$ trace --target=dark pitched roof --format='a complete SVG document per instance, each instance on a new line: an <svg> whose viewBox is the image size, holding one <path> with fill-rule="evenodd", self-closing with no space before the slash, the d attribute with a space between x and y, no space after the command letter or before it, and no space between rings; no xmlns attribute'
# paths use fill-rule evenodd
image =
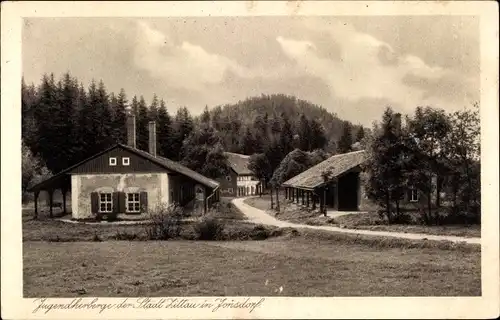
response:
<svg viewBox="0 0 500 320"><path fill-rule="evenodd" d="M224 152L228 160L230 167L239 175L251 175L253 174L251 170L248 167L250 156L246 155L228 152Z"/></svg>
<svg viewBox="0 0 500 320"><path fill-rule="evenodd" d="M318 187L324 184L323 173L329 171L331 179L337 177L349 170L361 164L367 160L368 155L365 150L358 151L335 155L312 167L283 183L283 186L311 189Z"/></svg>
<svg viewBox="0 0 500 320"><path fill-rule="evenodd" d="M184 175L202 184L212 188L218 187L219 183L198 173L179 163L169 159L163 157L157 156L155 157L151 154L145 151L130 147L130 146L120 144L120 146L126 149L150 160L167 169Z"/></svg>
<svg viewBox="0 0 500 320"><path fill-rule="evenodd" d="M150 153L122 144L117 144L92 156L60 172L37 184L29 188L28 191L42 190L44 186L50 185L63 178L73 169L101 155L118 147L125 149L137 155L147 159L161 166L166 169L182 174L208 187L215 188L219 186L219 182L208 178L184 166L177 162L159 156L155 157Z"/></svg>

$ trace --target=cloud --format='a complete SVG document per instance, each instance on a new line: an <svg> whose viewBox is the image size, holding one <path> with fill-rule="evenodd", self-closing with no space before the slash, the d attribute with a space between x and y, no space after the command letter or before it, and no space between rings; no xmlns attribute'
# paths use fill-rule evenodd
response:
<svg viewBox="0 0 500 320"><path fill-rule="evenodd" d="M329 35L330 41L335 43L340 49L340 54L338 58L326 58L318 53L317 44L310 41L300 40L278 36L276 39L284 53L295 62L297 67L304 73L321 78L329 87L333 95L339 98L352 103L363 101L384 99L392 102L396 105L400 105L408 111L418 105L425 104L440 106L452 102L448 99L452 96L449 91L465 85L469 80L458 74L438 66L431 66L415 55L398 55L390 45L368 34L359 32L349 25L341 22L327 24L317 21L305 23L306 27L314 32L323 32ZM421 79L417 85L407 78L416 78ZM445 92L438 92L441 88ZM452 78L454 83L449 84ZM432 85L421 85L423 83Z"/></svg>

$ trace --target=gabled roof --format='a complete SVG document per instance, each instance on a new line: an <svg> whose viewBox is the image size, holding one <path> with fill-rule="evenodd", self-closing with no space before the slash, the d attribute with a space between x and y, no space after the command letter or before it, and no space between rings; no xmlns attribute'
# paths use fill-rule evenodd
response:
<svg viewBox="0 0 500 320"><path fill-rule="evenodd" d="M184 175L200 183L209 187L214 188L219 186L218 182L202 175L177 162L163 157L157 156L156 157L149 153L145 151L130 147L130 146L119 144L119 145L127 150L145 158L167 169Z"/></svg>
<svg viewBox="0 0 500 320"><path fill-rule="evenodd" d="M123 144L115 144L115 145L92 156L62 171L39 183L29 188L28 191L44 190L42 189L49 185L54 184L58 181L64 178L74 169L91 160L96 158L101 155L116 148L122 148L137 155L155 163L164 168L184 175L200 183L211 188L215 188L219 186L219 182L208 178L184 166L179 163L163 157L157 156L156 157L149 153Z"/></svg>
<svg viewBox="0 0 500 320"><path fill-rule="evenodd" d="M249 155L246 155L228 152L224 152L228 160L230 167L239 175L253 175L252 171L248 168L250 157Z"/></svg>
<svg viewBox="0 0 500 320"><path fill-rule="evenodd" d="M322 186L325 182L322 174L325 172L330 172L329 178L331 179L335 178L366 161L368 157L367 151L363 150L358 151L335 155L312 167L283 183L284 186L299 188L311 189Z"/></svg>

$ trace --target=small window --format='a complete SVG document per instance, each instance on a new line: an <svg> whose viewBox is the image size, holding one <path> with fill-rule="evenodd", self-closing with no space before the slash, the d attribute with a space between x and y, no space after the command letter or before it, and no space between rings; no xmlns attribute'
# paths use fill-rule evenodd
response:
<svg viewBox="0 0 500 320"><path fill-rule="evenodd" d="M112 212L113 208L112 198L112 194L110 193L100 193L99 196L99 212L104 213Z"/></svg>
<svg viewBox="0 0 500 320"><path fill-rule="evenodd" d="M413 188L410 191L410 202L418 202L419 200L419 193L417 189Z"/></svg>
<svg viewBox="0 0 500 320"><path fill-rule="evenodd" d="M231 176L227 175L229 176L226 176L226 180L229 181L231 181Z"/></svg>
<svg viewBox="0 0 500 320"><path fill-rule="evenodd" d="M130 164L130 158L128 157L123 157L122 160L122 165L125 166L129 166Z"/></svg>
<svg viewBox="0 0 500 320"><path fill-rule="evenodd" d="M115 157L110 157L109 160L109 165L112 166L116 166L117 164L117 158Z"/></svg>
<svg viewBox="0 0 500 320"><path fill-rule="evenodd" d="M126 208L127 212L132 213L136 213L140 212L140 197L139 193L127 193L126 196Z"/></svg>

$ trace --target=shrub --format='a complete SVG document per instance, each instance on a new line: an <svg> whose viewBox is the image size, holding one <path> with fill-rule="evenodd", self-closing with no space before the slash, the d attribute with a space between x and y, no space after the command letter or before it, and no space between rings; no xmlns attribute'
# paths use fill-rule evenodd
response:
<svg viewBox="0 0 500 320"><path fill-rule="evenodd" d="M150 212L152 223L146 226L146 230L147 238L151 240L166 240L176 238L178 238L181 232L182 217L184 213L181 207L175 205L169 206L161 205L156 208Z"/></svg>
<svg viewBox="0 0 500 320"><path fill-rule="evenodd" d="M224 223L220 220L209 216L204 218L196 224L195 223L194 229L196 236L198 240L220 240L222 237L222 233L224 229Z"/></svg>
<svg viewBox="0 0 500 320"><path fill-rule="evenodd" d="M131 240L135 240L139 239L139 238L138 234L134 233L130 233L126 232L117 231L115 235L114 234L113 239L118 240L126 240L130 241Z"/></svg>
<svg viewBox="0 0 500 320"><path fill-rule="evenodd" d="M95 232L93 237L92 240L92 241L97 242L101 242L102 240L97 233L98 232Z"/></svg>
<svg viewBox="0 0 500 320"><path fill-rule="evenodd" d="M269 229L262 225L258 225L254 227L250 233L250 238L253 240L264 240L270 237L272 230Z"/></svg>

